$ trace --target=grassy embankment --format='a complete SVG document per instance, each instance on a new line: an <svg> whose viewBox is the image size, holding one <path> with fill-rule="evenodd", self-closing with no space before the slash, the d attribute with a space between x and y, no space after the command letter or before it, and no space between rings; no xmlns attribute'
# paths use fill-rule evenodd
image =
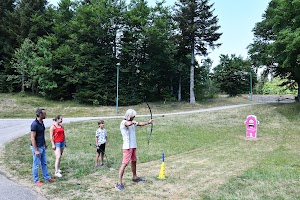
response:
<svg viewBox="0 0 300 200"><path fill-rule="evenodd" d="M300 119L300 105L296 103L288 104L279 104L275 103L225 110L194 114L159 117L155 119L152 138L149 146L147 143L150 127L137 127L138 149L138 174L146 178L146 182L137 184L132 182L130 167L126 170L124 177L125 192L119 192L114 188L122 155L121 148L122 141L119 129L120 119L106 119L106 128L109 135L111 147L107 148L107 155L110 166L99 169L94 168L95 149L89 145L94 143L94 133L97 127L96 121L91 121L67 124L65 126L68 143L66 150L62 158L63 177L53 184L46 184L38 189L31 181L31 153L29 147L29 137L26 135L6 145L4 154L7 171L17 177L21 183L27 185L48 198L55 199L300 199L300 149L299 145L300 137L298 123ZM59 111L64 111L67 117L84 115L82 116L114 115L115 107L86 107L68 103L43 102L49 113L53 114ZM197 109L228 104L244 103L248 100L236 98L224 98L194 105L174 103L166 104L155 103L151 104L153 113L172 112L176 111ZM258 139L245 139L245 129L244 120L249 113L257 116L260 123L258 127ZM43 103L39 102L33 103L25 98L21 106L16 99L16 110L27 104L18 117L27 117L25 111L31 113ZM167 180L157 180L160 168L162 150L165 154L166 172ZM54 160L54 154L48 149L48 160L50 172L53 176ZM149 114L145 104L132 107L140 114ZM124 112L128 107L121 107L120 113ZM139 117L138 122L149 119ZM47 128L47 140L49 140Z"/></svg>

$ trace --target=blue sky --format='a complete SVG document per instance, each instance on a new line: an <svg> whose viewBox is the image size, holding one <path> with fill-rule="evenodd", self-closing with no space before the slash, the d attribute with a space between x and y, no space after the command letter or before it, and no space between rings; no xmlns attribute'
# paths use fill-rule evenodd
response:
<svg viewBox="0 0 300 200"><path fill-rule="evenodd" d="M210 3L214 3L214 15L218 16L220 28L219 32L222 32L223 34L218 42L222 43L221 46L210 53L209 56L213 61L213 67L219 63L219 56L222 54L229 55L233 54L247 58L247 47L253 40L253 35L252 31L256 22L262 21L262 15L266 9L270 0L210 0ZM174 5L175 0L166 0L166 5ZM61 0L48 0L51 4L56 5ZM150 6L155 4L155 0L148 0Z"/></svg>

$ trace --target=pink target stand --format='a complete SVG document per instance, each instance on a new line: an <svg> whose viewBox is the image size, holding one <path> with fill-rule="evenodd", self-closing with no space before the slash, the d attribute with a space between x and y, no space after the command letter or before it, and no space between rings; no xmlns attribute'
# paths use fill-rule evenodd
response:
<svg viewBox="0 0 300 200"><path fill-rule="evenodd" d="M248 115L245 122L244 123L246 126L246 137L249 138L257 138L257 126L259 122L256 117L255 115Z"/></svg>

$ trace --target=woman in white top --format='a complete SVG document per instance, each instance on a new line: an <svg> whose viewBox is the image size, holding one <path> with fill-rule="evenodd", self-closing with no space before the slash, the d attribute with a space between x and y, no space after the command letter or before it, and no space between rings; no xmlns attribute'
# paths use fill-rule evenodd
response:
<svg viewBox="0 0 300 200"><path fill-rule="evenodd" d="M145 180L137 176L136 169L136 160L137 162L136 151L137 146L135 130L136 126L143 126L151 124L153 120L152 119L147 122L138 122L134 120L134 119L136 115L136 111L132 109L128 109L125 114L124 119L120 124L120 128L123 140L123 157L122 164L119 170L119 176L117 185L115 187L119 190L124 190L124 188L122 182L122 178L126 167L129 162L131 161L131 167L133 175L133 177L132 181L137 182L143 181Z"/></svg>

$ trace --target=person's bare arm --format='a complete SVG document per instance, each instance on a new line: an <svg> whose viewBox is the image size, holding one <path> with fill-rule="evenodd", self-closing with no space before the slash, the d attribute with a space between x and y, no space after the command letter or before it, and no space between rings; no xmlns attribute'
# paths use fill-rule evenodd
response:
<svg viewBox="0 0 300 200"><path fill-rule="evenodd" d="M50 136L50 140L52 145L52 149L55 150L56 149L53 137L54 128L53 125L52 125L49 130Z"/></svg>
<svg viewBox="0 0 300 200"><path fill-rule="evenodd" d="M143 126L151 124L153 121L153 119L148 120L150 121L144 122L139 122L132 120L134 121L126 121L125 124L126 127L130 126L134 124L136 124L138 126Z"/></svg>
<svg viewBox="0 0 300 200"><path fill-rule="evenodd" d="M98 139L96 135L96 146L98 149Z"/></svg>
<svg viewBox="0 0 300 200"><path fill-rule="evenodd" d="M153 123L153 119L148 120L150 121L144 122L137 122L137 126L143 126L148 125Z"/></svg>
<svg viewBox="0 0 300 200"><path fill-rule="evenodd" d="M36 134L36 132L35 131L31 131L31 143L35 151L36 156L40 156L40 152L38 151L38 147L37 147L35 138Z"/></svg>

